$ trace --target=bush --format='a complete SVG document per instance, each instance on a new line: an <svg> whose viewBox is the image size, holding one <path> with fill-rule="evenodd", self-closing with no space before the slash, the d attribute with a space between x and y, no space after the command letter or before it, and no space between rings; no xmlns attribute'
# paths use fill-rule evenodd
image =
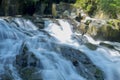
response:
<svg viewBox="0 0 120 80"><path fill-rule="evenodd" d="M98 10L102 10L103 11L108 15L109 15L110 18L117 18L117 13L119 13L120 11L120 4L119 6L120 2L119 0L77 0L75 4L75 7L78 7L84 9L90 16L93 15L94 15L94 13Z"/></svg>

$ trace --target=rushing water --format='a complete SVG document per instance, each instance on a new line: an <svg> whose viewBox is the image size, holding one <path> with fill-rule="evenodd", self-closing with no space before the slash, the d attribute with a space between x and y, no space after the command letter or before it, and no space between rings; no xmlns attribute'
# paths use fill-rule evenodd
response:
<svg viewBox="0 0 120 80"><path fill-rule="evenodd" d="M6 74L12 77L12 80L23 80L23 79L20 75L17 69L13 64L18 54L21 53L21 48L24 42L26 44L29 50L29 51L33 52L35 56L39 59L40 59L43 69L38 70L38 72L41 72L42 79L45 80L88 80L82 76L79 75L76 70L72 63L61 55L56 52L52 47L51 43L55 43L65 45L71 46L78 50L79 50L85 53L91 60L91 61L103 71L105 76L104 77L105 80L120 80L120 54L120 43L114 42L114 43L107 41L97 41L93 40L90 36L86 35L80 40L79 39L73 36L80 35L82 34L79 34L73 33L73 26L69 24L70 23L66 20L56 20L57 22L50 20L46 20L45 23L45 27L43 30L39 30L31 21L20 18L16 18L9 21L1 19L0 20L0 80L3 80L1 79L5 76L2 74ZM85 36L89 43L90 43L97 46L97 48L96 50L92 50L86 46L87 45L82 44ZM113 47L113 49L111 49L105 46L99 44L102 42L106 44L114 46Z"/></svg>

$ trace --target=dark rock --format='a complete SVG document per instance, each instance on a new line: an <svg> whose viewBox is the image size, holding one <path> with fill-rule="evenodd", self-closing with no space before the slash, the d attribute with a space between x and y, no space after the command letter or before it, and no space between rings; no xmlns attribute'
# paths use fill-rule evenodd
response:
<svg viewBox="0 0 120 80"><path fill-rule="evenodd" d="M78 66L80 64L76 61L74 61L72 62L74 66Z"/></svg>
<svg viewBox="0 0 120 80"><path fill-rule="evenodd" d="M41 69L39 68L43 68L41 64L40 65L40 61L33 52L29 51L29 49L25 43L23 43L21 53L16 56L16 60L14 64L15 67L17 68L20 75L24 80L34 80L35 77L34 78L34 75L37 76L39 75L35 74L37 72ZM36 77L38 80L42 80L42 77Z"/></svg>
<svg viewBox="0 0 120 80"><path fill-rule="evenodd" d="M77 22L81 22L81 21L83 18L80 13L78 14L80 15L76 16L75 20L79 21Z"/></svg>
<svg viewBox="0 0 120 80"><path fill-rule="evenodd" d="M2 74L1 76L0 74L0 80L13 80L13 78L10 78L12 77L6 74Z"/></svg>
<svg viewBox="0 0 120 80"><path fill-rule="evenodd" d="M92 50L96 50L98 46L96 45L94 45L90 43L86 43L85 45L90 49Z"/></svg>
<svg viewBox="0 0 120 80"><path fill-rule="evenodd" d="M21 75L23 79L24 80L43 80L41 74L38 69L37 69L33 67L28 67L21 69Z"/></svg>
<svg viewBox="0 0 120 80"><path fill-rule="evenodd" d="M45 16L42 16L34 14L33 16L24 16L25 18L31 20L34 24L35 25L40 29L43 29L44 27L44 22L43 18L45 18Z"/></svg>
<svg viewBox="0 0 120 80"><path fill-rule="evenodd" d="M38 67L39 66L39 62L40 62L38 58L36 57L34 53L29 51L27 46L25 45L24 44L22 53L16 56L16 65L17 65L22 68L24 68L28 66L33 67Z"/></svg>
<svg viewBox="0 0 120 80"><path fill-rule="evenodd" d="M101 41L100 45L103 46L108 47L106 48L114 49L114 46L106 43L102 43Z"/></svg>
<svg viewBox="0 0 120 80"><path fill-rule="evenodd" d="M5 65L4 67L5 71L3 72L2 73L1 75L0 73L0 80L14 80L13 74L14 76L14 74L8 65Z"/></svg>
<svg viewBox="0 0 120 80"><path fill-rule="evenodd" d="M103 76L103 72L91 62L91 60L82 52L78 50L68 46L58 45L60 46L56 45L53 45L56 47L53 47L54 49L55 50L59 53L63 55L66 59L70 60L75 67L78 73L84 77L88 80L104 80ZM95 45L93 49L96 49Z"/></svg>

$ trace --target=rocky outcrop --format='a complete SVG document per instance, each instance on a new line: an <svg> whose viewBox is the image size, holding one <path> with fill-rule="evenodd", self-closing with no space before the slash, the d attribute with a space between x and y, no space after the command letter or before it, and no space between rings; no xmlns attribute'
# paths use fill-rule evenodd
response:
<svg viewBox="0 0 120 80"><path fill-rule="evenodd" d="M101 20L95 19L91 19L92 21L89 25L88 29L86 30L85 27L86 25L84 23L80 23L82 24L78 27L78 30L80 30L82 34L84 31L88 31L87 32L88 34L92 36L92 37L96 39L107 40L120 42L120 37L119 39L120 31L120 20L111 19L107 20Z"/></svg>

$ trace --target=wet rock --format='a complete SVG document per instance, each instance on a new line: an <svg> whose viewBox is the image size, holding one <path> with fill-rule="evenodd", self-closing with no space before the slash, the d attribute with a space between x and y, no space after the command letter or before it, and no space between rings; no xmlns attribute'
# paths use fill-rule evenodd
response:
<svg viewBox="0 0 120 80"><path fill-rule="evenodd" d="M99 69L96 69L95 74L94 76L98 79L96 80L104 80L102 76L101 78L102 73L103 74ZM100 74L101 74L101 75L100 75Z"/></svg>
<svg viewBox="0 0 120 80"><path fill-rule="evenodd" d="M16 56L16 60L14 66L15 64L15 66L18 70L19 73L24 80L35 80L33 78L35 77L33 75L38 76L37 74L34 74L40 70L41 67L42 69L42 65L40 65L40 61L33 52L30 52L29 49L26 44L23 44L22 46L23 48L21 53ZM40 78L36 77L37 78L39 79L37 80L42 80L42 77L38 77Z"/></svg>
<svg viewBox="0 0 120 80"><path fill-rule="evenodd" d="M79 64L76 60L72 62L74 66L78 66Z"/></svg>
<svg viewBox="0 0 120 80"><path fill-rule="evenodd" d="M24 80L43 80L41 74L40 75L39 70L33 67L26 67L28 68L21 69L21 75L23 79Z"/></svg>
<svg viewBox="0 0 120 80"><path fill-rule="evenodd" d="M11 67L13 66L9 66L7 63L5 66L4 64L4 70L5 68L4 72L1 72L0 76L0 80L14 80L15 79L15 75L16 75L13 71Z"/></svg>
<svg viewBox="0 0 120 80"><path fill-rule="evenodd" d="M38 67L40 62L40 61L36 56L34 53L29 51L27 46L25 45L23 48L23 49L22 53L17 55L16 58L16 65L17 65L22 68L29 67Z"/></svg>
<svg viewBox="0 0 120 80"><path fill-rule="evenodd" d="M44 27L44 20L42 19L46 16L42 16L40 15L35 14L32 16L24 16L24 18L31 20L34 24L35 25L40 29L43 29Z"/></svg>
<svg viewBox="0 0 120 80"><path fill-rule="evenodd" d="M92 63L90 59L82 52L78 50L68 46L66 46L60 45L62 46L55 45L55 47L52 47L55 49L67 59L70 60L75 67L78 73L88 80L104 80L102 71ZM96 49L96 46L94 46L93 49Z"/></svg>
<svg viewBox="0 0 120 80"><path fill-rule="evenodd" d="M114 46L106 43L101 42L100 45L103 46L108 47L106 48L114 49Z"/></svg>
<svg viewBox="0 0 120 80"><path fill-rule="evenodd" d="M92 50L96 50L98 46L96 45L94 45L90 43L86 43L85 45L90 49Z"/></svg>
<svg viewBox="0 0 120 80"><path fill-rule="evenodd" d="M1 76L0 74L0 80L14 80L11 78L12 77L6 74L2 74Z"/></svg>

